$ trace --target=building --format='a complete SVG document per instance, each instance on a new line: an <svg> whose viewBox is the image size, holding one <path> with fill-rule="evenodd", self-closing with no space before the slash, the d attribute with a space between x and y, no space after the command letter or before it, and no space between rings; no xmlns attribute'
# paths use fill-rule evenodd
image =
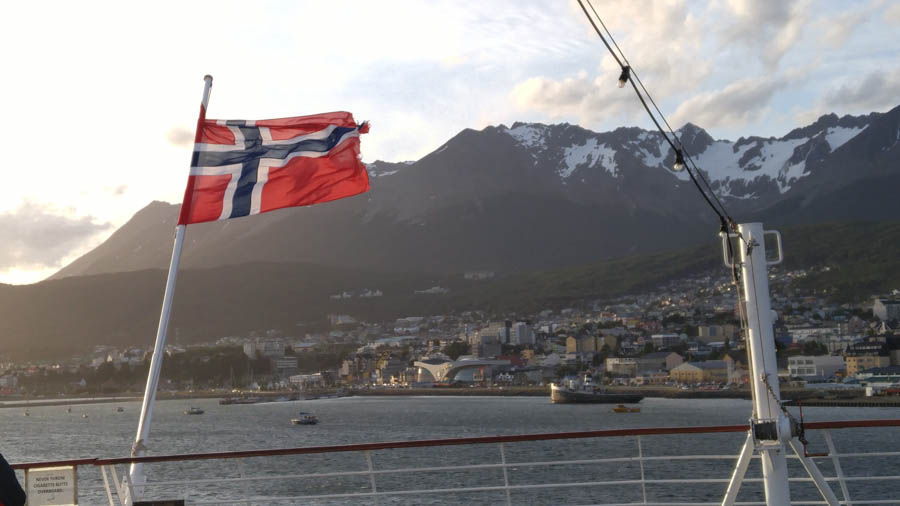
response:
<svg viewBox="0 0 900 506"><path fill-rule="evenodd" d="M469 336L469 340L470 350L472 354L478 357L494 357L502 352L502 345L497 334L476 332Z"/></svg>
<svg viewBox="0 0 900 506"><path fill-rule="evenodd" d="M0 376L0 388L15 389L18 383L16 376L10 375Z"/></svg>
<svg viewBox="0 0 900 506"><path fill-rule="evenodd" d="M271 359L272 371L279 377L283 378L298 374L298 360L294 357L284 357L282 358L275 358Z"/></svg>
<svg viewBox="0 0 900 506"><path fill-rule="evenodd" d="M486 327L477 332L480 336L495 336L500 344L509 344L510 340L512 325L511 321L508 320L503 322L492 322Z"/></svg>
<svg viewBox="0 0 900 506"><path fill-rule="evenodd" d="M889 299L875 298L873 305L873 315L882 321L896 320L900 318L900 299Z"/></svg>
<svg viewBox="0 0 900 506"><path fill-rule="evenodd" d="M669 371L673 369L684 362L683 358L677 353L673 352L660 351L651 353L635 359L637 366L637 371L640 373L650 371Z"/></svg>
<svg viewBox="0 0 900 506"><path fill-rule="evenodd" d="M846 368L847 376L856 376L858 373L867 369L882 367L886 367L890 365L890 357L887 355L881 355L875 354L867 355L849 355L845 356Z"/></svg>
<svg viewBox="0 0 900 506"><path fill-rule="evenodd" d="M791 376L815 376L824 379L832 377L840 370L845 370L845 365L844 358L840 356L823 355L819 356L810 356L801 355L788 358L788 370Z"/></svg>
<svg viewBox="0 0 900 506"><path fill-rule="evenodd" d="M511 326L510 333L510 343L518 345L533 345L535 341L535 334L529 322L516 322Z"/></svg>
<svg viewBox="0 0 900 506"><path fill-rule="evenodd" d="M629 357L608 357L605 362L606 372L618 376L622 376L633 377L637 375L638 369L637 359Z"/></svg>
<svg viewBox="0 0 900 506"><path fill-rule="evenodd" d="M653 334L651 338L653 345L658 349L666 349L671 346L676 345L680 343L680 336L677 334Z"/></svg>
<svg viewBox="0 0 900 506"><path fill-rule="evenodd" d="M860 371L876 367L885 367L890 365L890 355L888 346L885 338L870 337L854 344L846 350L844 357L846 365L846 370L847 376L853 377Z"/></svg>
<svg viewBox="0 0 900 506"><path fill-rule="evenodd" d="M324 386L324 376L320 373L316 373L314 374L294 375L289 377L289 381L292 385L301 390L313 388L320 388Z"/></svg>
<svg viewBox="0 0 900 506"><path fill-rule="evenodd" d="M733 341L736 333L736 326L729 324L725 325L707 325L698 327L698 341L704 342L717 341L723 341L726 339Z"/></svg>
<svg viewBox="0 0 900 506"><path fill-rule="evenodd" d="M579 338L571 337L566 338L566 353L596 353L601 351L603 346L606 344L606 340L600 336L587 336Z"/></svg>
<svg viewBox="0 0 900 506"><path fill-rule="evenodd" d="M278 359L284 357L284 343L278 340L270 339L257 339L243 344L243 351L246 356L252 359L257 358L257 354L270 359Z"/></svg>
<svg viewBox="0 0 900 506"><path fill-rule="evenodd" d="M428 358L414 362L414 367L418 368L418 382L437 382L441 383L458 381L473 382L478 382L490 379L494 368L509 367L511 363L507 360L488 360L476 359L469 357L454 361Z"/></svg>
<svg viewBox="0 0 900 506"><path fill-rule="evenodd" d="M719 383L726 383L729 379L729 369L726 361L716 360L715 361L695 362L689 362L681 364L670 371L670 378L674 381L682 383L704 383L708 382Z"/></svg>

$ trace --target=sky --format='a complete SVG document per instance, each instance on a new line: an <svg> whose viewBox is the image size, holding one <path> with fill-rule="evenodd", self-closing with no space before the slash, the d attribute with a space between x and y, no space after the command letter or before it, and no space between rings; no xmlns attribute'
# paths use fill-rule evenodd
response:
<svg viewBox="0 0 900 506"><path fill-rule="evenodd" d="M4 2L0 8L0 59L3 71L0 81L0 142L4 154L0 192L0 283L34 284L94 248L150 201L181 202L205 73L215 77L207 117L226 119L267 119L347 109L373 126L361 143L364 162L419 160L461 130L522 121L577 124L599 132L623 126L650 126L632 91L616 88L619 70L574 0L292 1L33 2ZM708 130L713 137L733 139L747 135L780 136L827 113L858 114L888 110L900 104L900 2L889 0L593 0L594 6L673 127L689 121Z"/></svg>

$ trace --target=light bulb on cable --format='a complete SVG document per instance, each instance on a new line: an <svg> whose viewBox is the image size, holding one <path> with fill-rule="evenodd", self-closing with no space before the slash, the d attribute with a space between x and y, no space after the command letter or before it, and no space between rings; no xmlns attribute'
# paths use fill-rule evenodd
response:
<svg viewBox="0 0 900 506"><path fill-rule="evenodd" d="M622 71L618 80L618 87L622 89L630 78L630 66L622 66Z"/></svg>
<svg viewBox="0 0 900 506"><path fill-rule="evenodd" d="M676 157L675 162L673 166L674 171L678 172L684 169L685 164L682 152L681 150L676 149Z"/></svg>

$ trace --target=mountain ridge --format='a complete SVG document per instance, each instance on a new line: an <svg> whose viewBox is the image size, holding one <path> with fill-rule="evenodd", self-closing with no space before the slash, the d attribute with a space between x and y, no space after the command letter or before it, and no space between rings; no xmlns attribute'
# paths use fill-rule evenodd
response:
<svg viewBox="0 0 900 506"><path fill-rule="evenodd" d="M182 262L184 268L201 268L255 262L302 262L396 273L408 269L440 273L487 269L505 273L557 268L635 253L658 251L695 244L718 222L683 172L670 171L674 156L660 133L626 126L597 133L576 125L517 122L461 131L418 161L397 163L378 161L368 164L373 189L367 194L311 207L288 209L249 218L189 226ZM900 205L886 197L900 167L900 109L858 116L826 114L807 126L795 128L780 138L742 137L735 141L715 139L700 127L689 122L679 129L684 143L733 217L741 221L762 220L779 224L808 223L824 220L899 219ZM155 201L139 212L100 246L58 271L52 278L167 267L178 206ZM874 202L865 196L867 186L885 195Z"/></svg>

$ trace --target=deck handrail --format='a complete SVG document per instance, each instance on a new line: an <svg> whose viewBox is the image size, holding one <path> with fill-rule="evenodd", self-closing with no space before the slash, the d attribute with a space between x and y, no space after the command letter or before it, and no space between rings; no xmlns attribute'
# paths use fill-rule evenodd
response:
<svg viewBox="0 0 900 506"><path fill-rule="evenodd" d="M721 425L716 426L659 427L651 428L611 429L588 431L526 434L386 442L306 447L162 455L137 457L99 458L88 458L20 463L12 465L13 469L24 470L34 468L72 465L77 466L85 465L104 466L123 464L197 460L232 459L255 457L367 451L408 448L477 444L508 443L554 440L612 437L658 435L745 432L749 430L748 425ZM880 420L863 420L816 422L805 423L804 427L810 430L877 427L900 427L900 419L882 419Z"/></svg>

